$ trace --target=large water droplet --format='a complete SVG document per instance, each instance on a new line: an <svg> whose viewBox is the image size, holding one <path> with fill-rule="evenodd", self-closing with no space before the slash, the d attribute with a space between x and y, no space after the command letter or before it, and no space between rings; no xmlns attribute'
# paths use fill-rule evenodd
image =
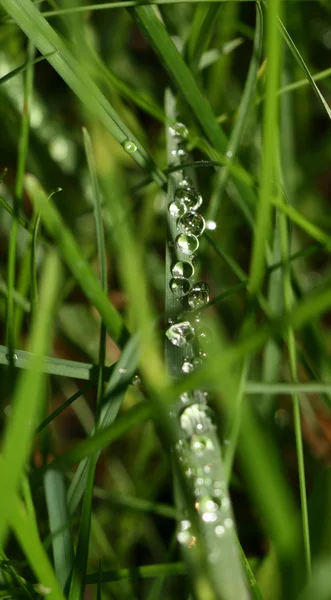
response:
<svg viewBox="0 0 331 600"><path fill-rule="evenodd" d="M213 413L211 409L204 405L198 404L193 404L182 411L180 418L180 426L185 432L188 437L192 436L194 434L198 434L198 435L207 433L215 429Z"/></svg>
<svg viewBox="0 0 331 600"><path fill-rule="evenodd" d="M175 199L184 204L188 210L195 210L201 206L203 200L201 195L195 190L191 188L183 188L177 188L175 195Z"/></svg>
<svg viewBox="0 0 331 600"><path fill-rule="evenodd" d="M177 225L178 229L183 233L190 233L196 236L200 236L203 232L205 228L205 221L203 217L199 214L195 212L189 211L177 220Z"/></svg>
<svg viewBox="0 0 331 600"><path fill-rule="evenodd" d="M186 206L178 201L174 201L169 204L168 209L169 213L172 217L176 218L180 217L184 215L186 211Z"/></svg>
<svg viewBox="0 0 331 600"><path fill-rule="evenodd" d="M197 250L199 246L199 242L195 235L188 234L181 234L183 235L179 235L176 239L176 245L177 249L183 253L183 254L190 255L197 251Z"/></svg>
<svg viewBox="0 0 331 600"><path fill-rule="evenodd" d="M190 290L190 284L188 280L184 278L175 278L170 280L170 288L173 294L177 297L182 297L186 295L187 295Z"/></svg>
<svg viewBox="0 0 331 600"><path fill-rule="evenodd" d="M168 128L172 136L186 138L188 135L188 129L185 124L181 123L182 122L178 122Z"/></svg>
<svg viewBox="0 0 331 600"><path fill-rule="evenodd" d="M187 320L183 322L174 324L166 330L166 335L169 340L173 345L181 347L192 342L194 340L195 334L194 330L192 326Z"/></svg>
<svg viewBox="0 0 331 600"><path fill-rule="evenodd" d="M175 277L180 277L188 279L192 276L194 272L194 268L192 264L190 262L186 261L178 261L173 265L172 270L172 275Z"/></svg>
<svg viewBox="0 0 331 600"><path fill-rule="evenodd" d="M123 146L125 151L131 154L132 153L134 153L137 149L137 147L135 143L131 140L126 140Z"/></svg>
<svg viewBox="0 0 331 600"><path fill-rule="evenodd" d="M209 302L209 293L210 289L208 285L204 282L197 282L192 288L188 298L188 303L190 307L194 310L201 308Z"/></svg>

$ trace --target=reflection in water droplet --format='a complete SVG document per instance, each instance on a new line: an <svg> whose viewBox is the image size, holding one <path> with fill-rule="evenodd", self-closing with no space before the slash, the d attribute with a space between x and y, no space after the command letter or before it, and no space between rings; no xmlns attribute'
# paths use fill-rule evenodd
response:
<svg viewBox="0 0 331 600"><path fill-rule="evenodd" d="M179 235L176 239L176 245L177 249L183 253L183 254L190 255L197 251L197 250L199 246L199 242L197 238L193 235L189 234L181 234L183 235Z"/></svg>
<svg viewBox="0 0 331 600"><path fill-rule="evenodd" d="M195 334L194 329L188 321L183 322L172 325L166 332L166 336L173 345L181 347L188 344L194 340Z"/></svg>
<svg viewBox="0 0 331 600"><path fill-rule="evenodd" d="M169 204L168 209L169 213L172 217L176 218L180 217L185 214L186 210L186 206L178 201L174 201Z"/></svg>
<svg viewBox="0 0 331 600"><path fill-rule="evenodd" d="M185 205L188 210L195 210L201 206L202 202L202 197L196 190L189 188L178 188L175 193L175 200L176 200Z"/></svg>
<svg viewBox="0 0 331 600"><path fill-rule="evenodd" d="M173 294L177 297L182 297L188 294L190 290L190 284L188 280L184 278L175 278L170 280L170 288Z"/></svg>
<svg viewBox="0 0 331 600"><path fill-rule="evenodd" d="M196 236L200 236L203 232L205 228L205 221L203 217L198 213L191 211L187 211L183 216L178 219L177 224L178 229L183 233L190 233Z"/></svg>
<svg viewBox="0 0 331 600"><path fill-rule="evenodd" d="M208 407L204 405L198 404L193 404L182 411L180 418L180 425L181 427L189 437L195 434L201 434L209 432L215 429L214 420L214 416L212 410Z"/></svg>
<svg viewBox="0 0 331 600"><path fill-rule="evenodd" d="M136 145L132 140L126 140L123 146L125 151L129 153L133 153L137 150L137 146Z"/></svg>
<svg viewBox="0 0 331 600"><path fill-rule="evenodd" d="M217 225L215 221L211 220L207 220L206 223L206 229L209 230L215 230L217 227Z"/></svg>
<svg viewBox="0 0 331 600"><path fill-rule="evenodd" d="M188 128L183 123L179 122L178 122L168 128L172 136L186 138L188 135Z"/></svg>
<svg viewBox="0 0 331 600"><path fill-rule="evenodd" d="M172 270L172 275L175 277L182 277L188 279L193 275L194 271L193 265L190 262L186 261L178 261L173 265Z"/></svg>

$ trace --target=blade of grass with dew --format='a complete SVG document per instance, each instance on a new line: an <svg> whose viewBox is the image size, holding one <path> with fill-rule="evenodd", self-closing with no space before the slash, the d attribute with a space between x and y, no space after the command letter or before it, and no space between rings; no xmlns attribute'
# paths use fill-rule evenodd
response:
<svg viewBox="0 0 331 600"><path fill-rule="evenodd" d="M165 178L136 138L124 123L108 101L88 75L83 67L70 52L63 41L41 14L31 0L2 0L2 5L8 13L31 40L43 55L56 51L54 55L48 56L47 60L67 84L87 107L107 128L110 132L140 166L150 172L158 185L163 186L165 182Z"/></svg>
<svg viewBox="0 0 331 600"><path fill-rule="evenodd" d="M117 343L123 343L127 338L128 334L121 317L105 294L97 278L89 264L84 257L77 243L53 204L51 199L48 200L46 195L37 180L31 176L26 176L26 188L31 198L34 205L40 214L42 220L50 234L55 238L66 263L80 285L86 296L97 309L109 333Z"/></svg>
<svg viewBox="0 0 331 600"><path fill-rule="evenodd" d="M65 480L63 474L53 470L50 470L45 473L44 482L47 509L49 520L50 532L52 535L52 541L54 565L55 571L60 587L64 591L67 585L72 572L74 561L74 556L73 543L71 531L70 516L68 508Z"/></svg>
<svg viewBox="0 0 331 600"><path fill-rule="evenodd" d="M78 534L74 565L69 594L69 600L79 600L84 595L85 581L88 557L92 508L94 479L97 462L100 453L98 452L88 460L83 503ZM101 199L99 185L97 179L91 140L87 130L84 127L83 131L85 151L87 159L90 177L92 185L92 194L93 198L100 274L100 283L104 293L107 295L107 263L102 215ZM106 350L105 346L106 340L106 329L102 321L100 329L99 356L98 358L99 368L97 390L97 406L99 410L103 397L103 374Z"/></svg>
<svg viewBox="0 0 331 600"><path fill-rule="evenodd" d="M104 395L102 399L102 405L99 409L99 413L96 430L99 431L108 427L114 422L117 416L128 386L131 382L137 368L138 360L137 339L134 335L124 348L121 357L113 370L112 375L106 387ZM68 498L70 513L73 514L77 507L83 495L86 485L86 481L89 465L89 460L83 460L77 469L68 491Z"/></svg>
<svg viewBox="0 0 331 600"><path fill-rule="evenodd" d="M263 40L263 18L261 6L258 2L256 5L256 23L252 55L247 76L243 93L241 97L236 120L229 139L226 152L227 162L216 181L215 189L208 208L208 219L214 219L217 215L222 198L229 175L229 170L236 157L241 139L245 128L251 107L256 87L257 77L261 56Z"/></svg>
<svg viewBox="0 0 331 600"><path fill-rule="evenodd" d="M44 357L43 365L43 369L45 373L76 379L87 380L93 382L97 382L98 372L98 366L88 363L50 357ZM16 349L14 349L14 353L15 367L23 369L28 369L32 358L33 358L33 353ZM8 353L8 347L0 345L0 364L3 365L9 366L10 363ZM113 367L106 367L104 376L107 381L113 371Z"/></svg>
<svg viewBox="0 0 331 600"><path fill-rule="evenodd" d="M264 109L263 153L260 180L259 202L257 207L256 224L251 260L249 290L252 297L256 296L260 289L265 267L265 251L270 229L270 213L271 209L270 200L273 194L274 153L276 137L276 127L278 116L278 100L276 95L278 87L281 49L280 36L278 31L277 22L280 9L280 0L274 0L269 6L267 17L267 45L268 67L266 87L266 100Z"/></svg>
<svg viewBox="0 0 331 600"><path fill-rule="evenodd" d="M7 528L6 516L8 512L8 499L17 489L31 450L33 439L38 418L44 399L46 384L43 369L43 359L50 342L50 335L60 279L59 260L53 252L48 257L44 267L41 288L41 306L33 326L31 337L31 345L34 351L31 360L29 369L22 374L14 393L13 412L4 434L3 449L3 454L5 470L1 474L2 481L6 490L6 495L0 495L0 544L2 544ZM26 418L26 403L29 398L29 419Z"/></svg>
<svg viewBox="0 0 331 600"><path fill-rule="evenodd" d="M29 65L26 72L24 87L24 101L21 120L21 126L18 150L17 169L15 186L14 213L18 215L20 212L23 196L24 186L24 176L28 151L29 135L29 123L30 103L33 86L33 66L31 62L35 52L33 44L29 41L28 48L28 59ZM6 324L6 340L8 347L10 356L12 356L14 346L16 345L14 325L15 311L14 297L16 265L16 258L18 227L17 219L13 219L9 238L8 259L8 280L7 284L8 290ZM13 366L12 358L11 362Z"/></svg>

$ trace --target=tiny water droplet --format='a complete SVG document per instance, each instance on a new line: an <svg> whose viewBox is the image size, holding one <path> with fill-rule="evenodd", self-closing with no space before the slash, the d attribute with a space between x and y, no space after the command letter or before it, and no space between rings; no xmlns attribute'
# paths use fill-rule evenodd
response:
<svg viewBox="0 0 331 600"><path fill-rule="evenodd" d="M226 156L229 158L232 158L233 156L233 152L230 150L226 152Z"/></svg>
<svg viewBox="0 0 331 600"><path fill-rule="evenodd" d="M190 447L193 452L198 456L202 456L206 451L212 451L214 450L214 446L212 442L208 437L204 436L193 435L191 440Z"/></svg>
<svg viewBox="0 0 331 600"><path fill-rule="evenodd" d="M207 523L214 523L217 519L217 515L219 508L217 504L209 496L201 498L199 505L199 510L201 513L202 520Z"/></svg>
<svg viewBox="0 0 331 600"><path fill-rule="evenodd" d="M194 369L194 365L189 361L188 360L184 360L182 366L182 371L185 373L191 373Z"/></svg>
<svg viewBox="0 0 331 600"><path fill-rule="evenodd" d="M9 351L6 355L6 359L9 363L11 360L14 361L18 360L18 357L16 353L14 353L10 354Z"/></svg>
<svg viewBox="0 0 331 600"><path fill-rule="evenodd" d="M214 416L212 410L206 406L198 404L193 404L182 411L180 418L180 425L181 427L188 437L190 437L194 434L201 434L209 432L215 429L214 420Z"/></svg>
<svg viewBox="0 0 331 600"><path fill-rule="evenodd" d="M223 536L225 532L225 530L224 526L220 525L217 525L215 528L215 534L219 537Z"/></svg>
<svg viewBox="0 0 331 600"><path fill-rule="evenodd" d="M186 520L182 520L179 525L179 530L177 534L177 538L178 542L188 547L192 547L193 546L195 542L195 538L192 534L192 529L190 521Z"/></svg>
<svg viewBox="0 0 331 600"><path fill-rule="evenodd" d="M173 294L177 297L183 297L189 293L190 289L190 284L188 280L184 278L172 278L170 282L170 288Z"/></svg>
<svg viewBox="0 0 331 600"><path fill-rule="evenodd" d="M279 409L275 412L274 417L274 419L277 426L283 429L284 428L288 426L290 422L290 416L287 410L283 409Z"/></svg>
<svg viewBox="0 0 331 600"><path fill-rule="evenodd" d="M179 186L183 188L192 188L193 190L194 184L191 178L187 177L184 177L178 184Z"/></svg>
<svg viewBox="0 0 331 600"><path fill-rule="evenodd" d="M211 220L207 220L206 223L206 229L209 230L215 230L217 227L217 225L215 221Z"/></svg>
<svg viewBox="0 0 331 600"><path fill-rule="evenodd" d="M168 209L169 213L172 217L176 218L180 217L184 215L186 211L186 206L178 201L174 201L169 204Z"/></svg>
<svg viewBox="0 0 331 600"><path fill-rule="evenodd" d="M196 190L189 188L183 188L177 188L175 195L175 200L176 200L185 205L188 210L195 210L200 207L203 201L201 196Z"/></svg>
<svg viewBox="0 0 331 600"><path fill-rule="evenodd" d="M186 404L190 402L191 400L191 399L190 395L186 392L185 391L182 395L181 393L180 399L183 404Z"/></svg>
<svg viewBox="0 0 331 600"><path fill-rule="evenodd" d="M205 221L203 217L198 213L192 211L188 211L182 216L178 219L177 224L178 229L183 233L190 233L196 236L200 236L203 232L205 228Z"/></svg>
<svg viewBox="0 0 331 600"><path fill-rule="evenodd" d="M172 275L175 277L179 277L188 279L192 276L194 272L194 268L192 264L190 262L186 261L178 261L173 265L172 270Z"/></svg>
<svg viewBox="0 0 331 600"><path fill-rule="evenodd" d="M174 324L170 326L166 332L166 336L173 345L181 347L192 342L194 340L195 334L194 330L192 326L187 320L183 322Z"/></svg>
<svg viewBox="0 0 331 600"><path fill-rule="evenodd" d="M186 255L190 255L197 251L197 250L199 246L199 242L195 235L187 234L181 234L183 235L179 235L176 239L176 246L179 251Z"/></svg>
<svg viewBox="0 0 331 600"><path fill-rule="evenodd" d="M232 528L234 524L232 519L230 518L226 518L224 521L224 525L226 529L230 529Z"/></svg>
<svg viewBox="0 0 331 600"><path fill-rule="evenodd" d="M127 371L127 369L125 368L119 368L119 373L121 374L125 374Z"/></svg>
<svg viewBox="0 0 331 600"><path fill-rule="evenodd" d="M135 385L139 385L141 384L141 380L139 376L137 375L135 375L132 380L132 384Z"/></svg>
<svg viewBox="0 0 331 600"><path fill-rule="evenodd" d="M125 140L124 147L123 145L125 151L131 154L132 153L134 153L137 149L137 147L135 143L131 140L127 140L126 142Z"/></svg>
<svg viewBox="0 0 331 600"><path fill-rule="evenodd" d="M178 122L168 128L172 136L186 138L188 135L188 129L185 124L181 123L182 122Z"/></svg>

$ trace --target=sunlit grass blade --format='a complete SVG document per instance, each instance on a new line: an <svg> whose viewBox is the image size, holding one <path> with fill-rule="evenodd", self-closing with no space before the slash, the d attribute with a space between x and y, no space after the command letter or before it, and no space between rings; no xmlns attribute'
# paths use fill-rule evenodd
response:
<svg viewBox="0 0 331 600"><path fill-rule="evenodd" d="M63 474L49 469L45 474L44 483L47 507L49 519L50 531L52 535L52 541L54 564L56 575L61 589L65 590L72 572L74 555L73 550L73 543L71 533L70 515L68 510L66 488Z"/></svg>
<svg viewBox="0 0 331 600"><path fill-rule="evenodd" d="M43 358L47 351L49 346L55 308L56 297L59 287L59 262L56 254L50 254L45 264L41 286L41 293L42 305L35 320L31 336L31 344L33 351L29 369L22 374L14 393L13 412L4 434L3 450L4 464L5 469L2 473L2 480L7 491L6 495L0 497L1 510L0 531L1 544L7 527L6 517L8 508L8 498L17 491L25 466L28 461L38 419L44 400L46 389L46 379L43 370ZM26 418L26 403L29 397L29 419Z"/></svg>
<svg viewBox="0 0 331 600"><path fill-rule="evenodd" d="M97 309L109 333L115 341L121 344L127 336L127 331L119 314L105 294L96 276L80 250L76 241L53 204L52 200L48 198L35 178L31 176L26 176L26 188L47 229L53 236L56 240L65 261L83 290L86 296Z"/></svg>
<svg viewBox="0 0 331 600"><path fill-rule="evenodd" d="M152 174L158 184L162 186L165 182L165 178L155 165L150 157L107 100L86 72L69 50L62 39L40 13L35 4L29 0L3 0L2 5L17 24L26 34L43 55L48 54L48 61L73 91L87 107L107 128L123 147L126 142L131 142L129 153L138 164ZM54 55L49 55L54 52Z"/></svg>

